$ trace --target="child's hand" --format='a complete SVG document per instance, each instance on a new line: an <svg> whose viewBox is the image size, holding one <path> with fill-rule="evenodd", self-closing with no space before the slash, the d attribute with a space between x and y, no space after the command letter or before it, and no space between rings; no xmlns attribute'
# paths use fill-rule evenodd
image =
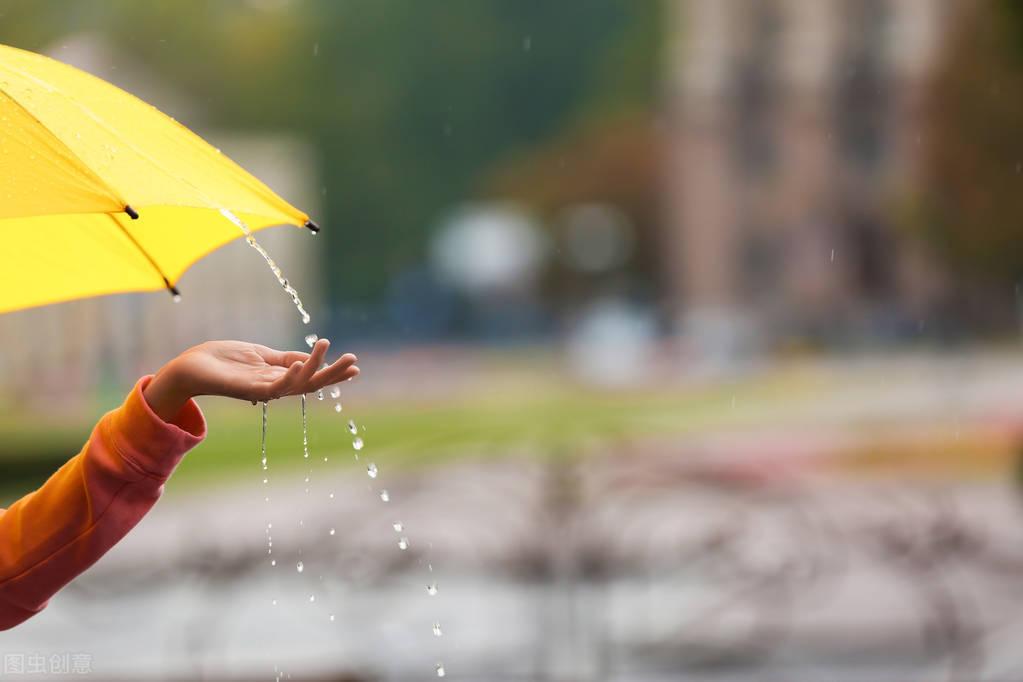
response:
<svg viewBox="0 0 1023 682"><path fill-rule="evenodd" d="M316 391L326 386L349 379L359 374L355 355L345 354L329 366L319 370L330 344L326 339L319 339L310 353L294 351L279 351L260 345L236 341L214 341L201 344L186 351L162 367L144 391L145 399L156 414L166 421L174 421L179 411L190 398L201 395L217 395L253 401L261 401Z"/></svg>

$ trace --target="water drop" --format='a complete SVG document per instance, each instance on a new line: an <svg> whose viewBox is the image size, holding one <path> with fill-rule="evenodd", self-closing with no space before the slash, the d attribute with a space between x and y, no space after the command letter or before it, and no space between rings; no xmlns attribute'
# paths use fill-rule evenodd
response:
<svg viewBox="0 0 1023 682"><path fill-rule="evenodd" d="M310 595L309 600L310 603L315 602L315 597L314 595Z"/></svg>
<svg viewBox="0 0 1023 682"><path fill-rule="evenodd" d="M276 565L276 561L274 558L270 563L272 567L275 567Z"/></svg>
<svg viewBox="0 0 1023 682"><path fill-rule="evenodd" d="M390 498L388 490L385 489L380 492L380 497L383 502L389 502Z"/></svg>
<svg viewBox="0 0 1023 682"><path fill-rule="evenodd" d="M172 295L172 302L175 303L180 303L182 299L182 295L176 293Z"/></svg>
<svg viewBox="0 0 1023 682"><path fill-rule="evenodd" d="M272 603L273 606L276 606L277 604L277 600L275 599L273 599L271 603Z"/></svg>
<svg viewBox="0 0 1023 682"><path fill-rule="evenodd" d="M336 532L335 528L331 528L329 531L329 535L334 536Z"/></svg>
<svg viewBox="0 0 1023 682"><path fill-rule="evenodd" d="M428 595L432 596L436 596L438 592L437 583L430 583L427 587L427 591Z"/></svg>
<svg viewBox="0 0 1023 682"><path fill-rule="evenodd" d="M335 616L334 614L330 614L329 618L330 622L334 622L335 620Z"/></svg>
<svg viewBox="0 0 1023 682"><path fill-rule="evenodd" d="M367 467L367 473L370 478L376 478L378 474L378 469L375 463L370 463Z"/></svg>
<svg viewBox="0 0 1023 682"><path fill-rule="evenodd" d="M334 409L336 413L340 413L343 409L341 404L339 402L335 404Z"/></svg>
<svg viewBox="0 0 1023 682"><path fill-rule="evenodd" d="M403 524L399 521L392 524L393 529L397 532L401 532L404 528Z"/></svg>
<svg viewBox="0 0 1023 682"><path fill-rule="evenodd" d="M329 494L329 499L334 499L334 495L335 496L333 492L332 492L330 493Z"/></svg>
<svg viewBox="0 0 1023 682"><path fill-rule="evenodd" d="M437 677L441 677L441 678L446 676L446 672L443 664L439 663L436 666L436 673Z"/></svg>
<svg viewBox="0 0 1023 682"><path fill-rule="evenodd" d="M302 422L303 452L305 460L309 458L307 423L307 407L306 396L304 392L301 396L301 414Z"/></svg>
<svg viewBox="0 0 1023 682"><path fill-rule="evenodd" d="M352 445L355 450L358 451L362 450L364 446L364 442L361 437L356 437L353 441Z"/></svg>
<svg viewBox="0 0 1023 682"><path fill-rule="evenodd" d="M408 549L408 538L403 535L398 540L398 549Z"/></svg>
<svg viewBox="0 0 1023 682"><path fill-rule="evenodd" d="M435 622L432 627L433 635L440 638L443 634L440 623L439 622Z"/></svg>
<svg viewBox="0 0 1023 682"><path fill-rule="evenodd" d="M324 400L324 395L322 389L317 391L317 399L320 401Z"/></svg>
<svg viewBox="0 0 1023 682"><path fill-rule="evenodd" d="M304 570L304 565L302 561L298 561L296 567L297 572L302 573Z"/></svg>
<svg viewBox="0 0 1023 682"><path fill-rule="evenodd" d="M353 420L349 420L347 423L347 428L349 432L353 435L357 434L358 430Z"/></svg>
<svg viewBox="0 0 1023 682"><path fill-rule="evenodd" d="M339 398L341 392L338 386L333 386L329 392L331 398L335 399Z"/></svg>
<svg viewBox="0 0 1023 682"><path fill-rule="evenodd" d="M315 344L318 339L317 334L312 333L305 336L305 341L308 347L312 348Z"/></svg>
<svg viewBox="0 0 1023 682"><path fill-rule="evenodd" d="M261 440L261 445L262 467L265 472L268 467L268 463L266 449L266 444L268 420L268 402L263 400L262 405Z"/></svg>

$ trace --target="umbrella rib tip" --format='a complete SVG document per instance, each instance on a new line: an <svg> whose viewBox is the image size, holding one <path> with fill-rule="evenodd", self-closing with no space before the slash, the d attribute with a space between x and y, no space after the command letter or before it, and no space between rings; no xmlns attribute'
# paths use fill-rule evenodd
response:
<svg viewBox="0 0 1023 682"><path fill-rule="evenodd" d="M315 222L310 219L304 223L304 227L308 229L315 234L319 232L320 228Z"/></svg>
<svg viewBox="0 0 1023 682"><path fill-rule="evenodd" d="M132 207L126 204L124 207L124 212L133 220L138 220L139 216L138 212Z"/></svg>
<svg viewBox="0 0 1023 682"><path fill-rule="evenodd" d="M180 291L173 285L170 282L165 276L163 279L166 288L171 295L175 302L180 301L181 297Z"/></svg>

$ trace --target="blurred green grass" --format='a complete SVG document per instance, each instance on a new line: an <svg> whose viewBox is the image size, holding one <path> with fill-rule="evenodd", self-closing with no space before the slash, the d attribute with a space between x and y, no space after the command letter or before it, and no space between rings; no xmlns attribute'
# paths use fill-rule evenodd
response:
<svg viewBox="0 0 1023 682"><path fill-rule="evenodd" d="M349 418L357 422L366 445L361 456L387 460L389 467L412 468L426 466L459 457L486 456L492 453L526 452L533 456L572 456L589 445L691 430L719 421L731 405L734 391L721 387L691 395L634 393L597 393L578 390L549 388L537 393L437 403L376 404L360 408L356 400L339 415L333 411L333 401L308 400L310 456L340 467L355 464L346 424ZM259 476L260 408L239 408L218 402L204 407L210 424L209 438L178 470L176 485L192 485L234 477ZM299 399L293 398L271 403L269 413L268 450L272 470L299 468L302 464L302 441Z"/></svg>
<svg viewBox="0 0 1023 682"><path fill-rule="evenodd" d="M510 390L498 386L484 395L458 396L441 400L376 401L360 404L357 391L346 401L343 413L335 413L332 400L317 401L312 395L308 398L309 448L319 468L328 456L327 466L348 467L355 465L346 421L354 418L366 443L363 455L391 468L420 468L458 457L482 457L513 452L542 457L578 456L594 446L619 445L635 439L653 438L725 425L759 421L763 411L744 408L810 399L820 390L819 383L807 375L774 373L756 378L674 390L594 390L552 380ZM260 407L216 398L201 398L200 402L210 426L207 440L187 456L175 474L173 490L184 491L211 484L260 477ZM5 445L0 452L0 461L7 472L12 461L32 462L37 472L29 478L6 475L0 494L5 501L39 483L80 448L92 425L53 425L40 417L23 416L0 423ZM303 466L300 406L298 397L271 402L269 409L268 450L272 472L298 470Z"/></svg>

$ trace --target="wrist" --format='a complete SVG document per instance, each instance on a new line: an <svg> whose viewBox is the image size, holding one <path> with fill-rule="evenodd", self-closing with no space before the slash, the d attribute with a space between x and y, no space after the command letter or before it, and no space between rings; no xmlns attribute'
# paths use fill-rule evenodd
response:
<svg viewBox="0 0 1023 682"><path fill-rule="evenodd" d="M146 387L143 392L143 396L154 413L164 421L168 423L173 423L186 403L193 397L193 393L184 385L177 373L172 362L160 369Z"/></svg>

